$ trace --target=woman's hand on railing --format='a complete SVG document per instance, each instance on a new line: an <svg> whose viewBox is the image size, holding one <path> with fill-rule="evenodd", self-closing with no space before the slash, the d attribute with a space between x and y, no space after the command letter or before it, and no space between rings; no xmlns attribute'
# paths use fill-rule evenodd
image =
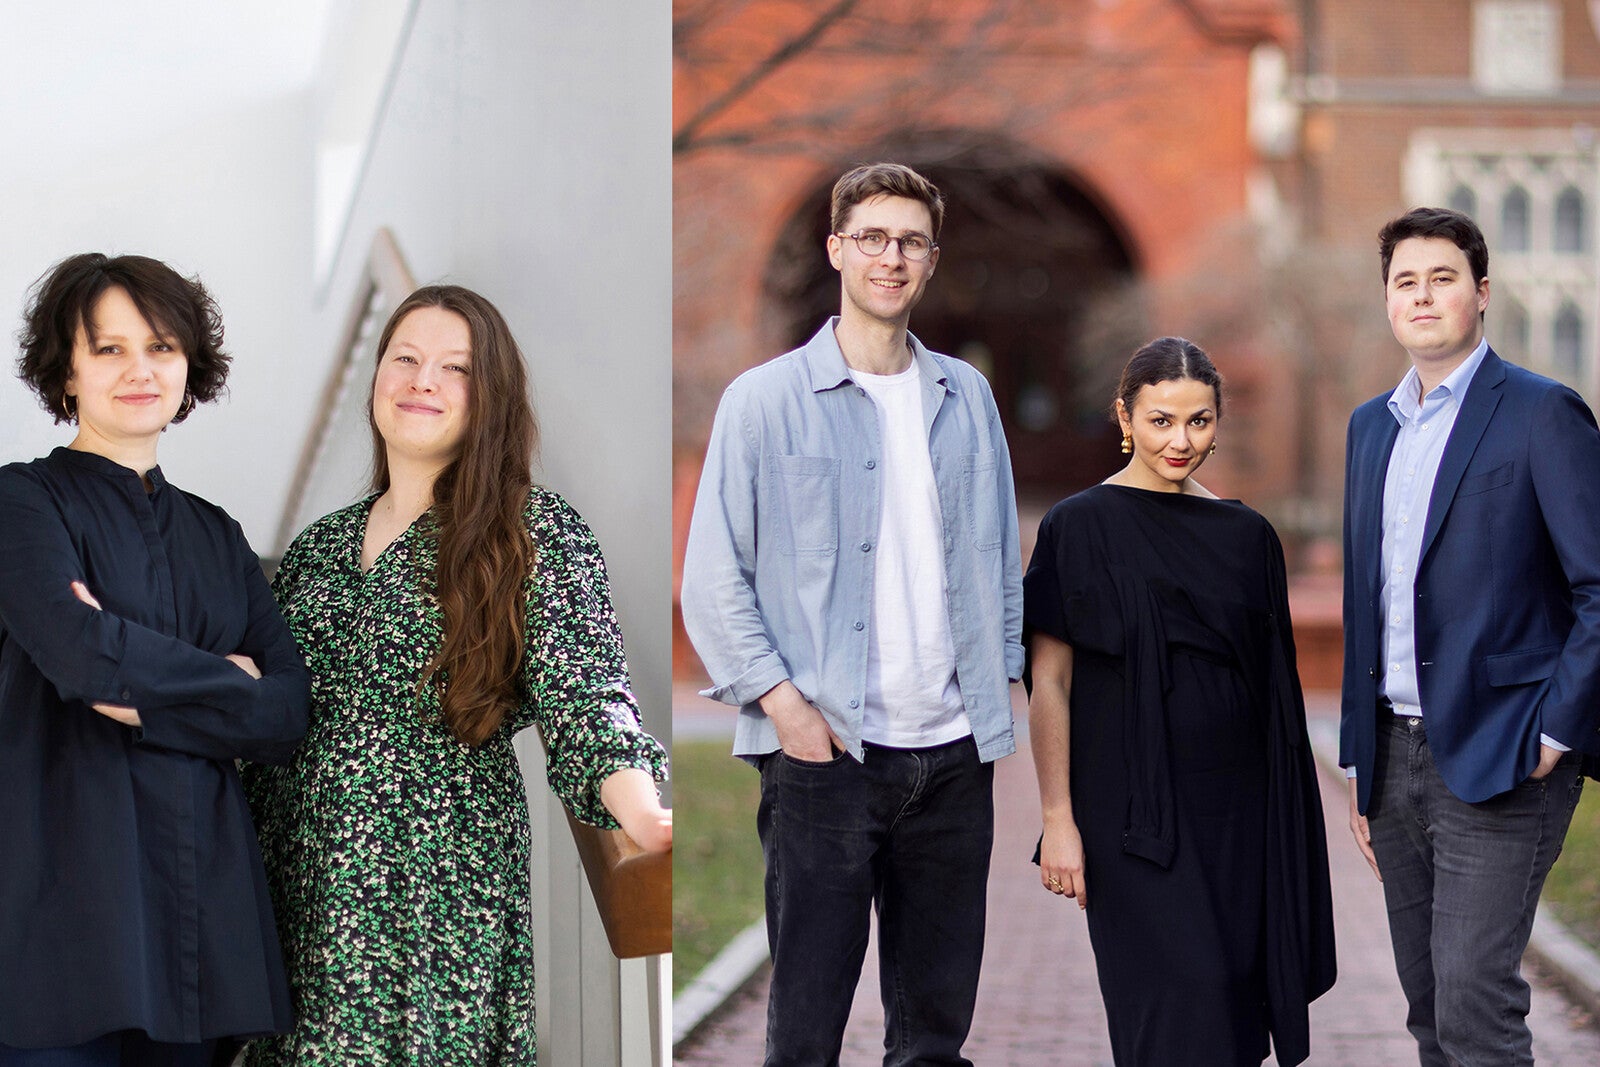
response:
<svg viewBox="0 0 1600 1067"><path fill-rule="evenodd" d="M127 706L103 703L95 703L90 706L99 713L118 722L131 727L139 727L143 725L137 709ZM102 606L81 581L73 581L70 587L79 600L97 611L103 611Z"/></svg>
<svg viewBox="0 0 1600 1067"><path fill-rule="evenodd" d="M653 778L645 771L635 768L626 768L610 774L603 782L600 790L602 803L617 820L626 834L645 852L666 852L672 848L672 811L661 805Z"/></svg>

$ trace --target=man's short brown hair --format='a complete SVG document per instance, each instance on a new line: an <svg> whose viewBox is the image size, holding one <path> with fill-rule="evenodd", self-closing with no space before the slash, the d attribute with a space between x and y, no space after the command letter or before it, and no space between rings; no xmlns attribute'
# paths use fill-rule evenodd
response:
<svg viewBox="0 0 1600 1067"><path fill-rule="evenodd" d="M856 205L881 195L896 196L921 202L929 210L932 226L931 237L937 240L942 224L944 212L944 200L936 186L909 166L891 162L879 162L856 167L841 176L833 187L831 203L831 231L840 234L851 211Z"/></svg>

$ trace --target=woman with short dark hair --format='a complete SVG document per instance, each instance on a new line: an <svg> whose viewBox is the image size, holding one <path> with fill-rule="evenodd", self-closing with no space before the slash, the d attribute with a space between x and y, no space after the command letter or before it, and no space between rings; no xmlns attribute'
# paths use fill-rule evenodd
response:
<svg viewBox="0 0 1600 1067"><path fill-rule="evenodd" d="M222 390L228 367L217 309L202 285L147 257L83 254L62 261L37 285L27 311L18 371L56 421L74 425L74 440L42 459L0 467L0 961L0 1067L205 1067L236 1038L281 1031L290 1024L289 998L258 848L234 760L285 760L304 730L309 684L303 663L241 528L219 508L167 483L156 461L162 432Z"/></svg>

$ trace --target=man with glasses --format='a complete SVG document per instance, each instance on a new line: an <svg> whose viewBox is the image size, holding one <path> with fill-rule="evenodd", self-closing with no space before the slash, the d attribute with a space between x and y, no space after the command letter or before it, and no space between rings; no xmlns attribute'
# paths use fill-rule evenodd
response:
<svg viewBox="0 0 1600 1067"><path fill-rule="evenodd" d="M909 168L883 162L849 171L834 185L827 255L841 277L841 310L805 346L746 372L727 388L716 416L690 529L680 594L685 626L714 683L706 695L741 707L733 752L760 767L762 796L757 822L766 862L767 923L773 966L768 1015L766 1065L836 1065L876 906L888 1065L968 1065L960 1051L971 1024L983 944L986 886L993 827L992 761L1014 751L1009 685L1023 670L1019 540L1009 455L986 379L968 365L923 347L907 323L938 263L943 201L933 184Z"/></svg>

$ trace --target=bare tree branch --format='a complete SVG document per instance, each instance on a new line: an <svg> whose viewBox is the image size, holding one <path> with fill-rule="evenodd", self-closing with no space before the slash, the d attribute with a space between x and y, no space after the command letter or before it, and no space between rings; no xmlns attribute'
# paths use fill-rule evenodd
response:
<svg viewBox="0 0 1600 1067"><path fill-rule="evenodd" d="M692 144L700 129L745 95L754 87L791 61L811 49L833 25L850 14L860 0L837 0L800 33L782 44L743 76L703 106L676 131L673 138L673 151L676 155Z"/></svg>

